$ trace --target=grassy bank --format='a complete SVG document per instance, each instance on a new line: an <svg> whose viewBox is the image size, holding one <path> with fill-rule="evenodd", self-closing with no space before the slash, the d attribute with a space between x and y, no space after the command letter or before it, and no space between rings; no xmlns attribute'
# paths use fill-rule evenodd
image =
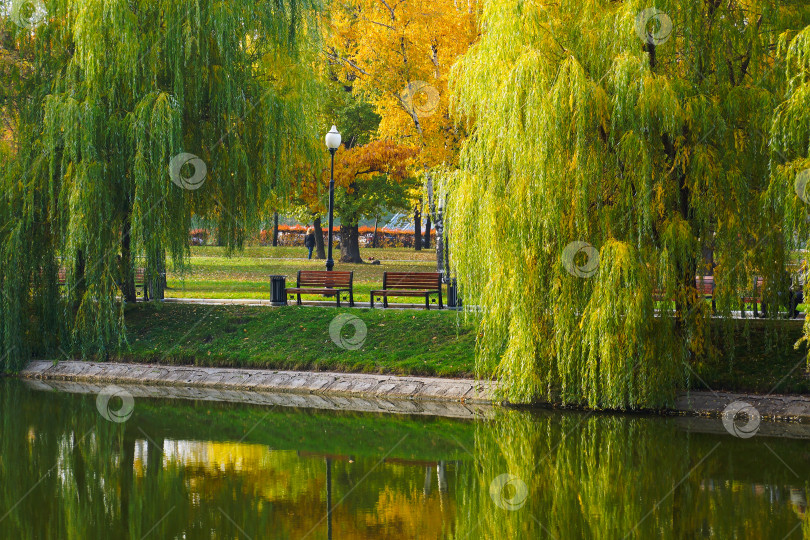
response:
<svg viewBox="0 0 810 540"><path fill-rule="evenodd" d="M465 324L456 312L306 308L289 307L279 308L233 306L202 306L171 304L140 304L127 309L127 334L131 349L121 354L119 360L193 365L312 370L335 370L361 372L448 376L470 376L473 371L474 330L472 326ZM350 346L365 333L362 346L354 350L339 346L330 336L330 327L338 313L359 317L360 334L355 334L353 323L343 325L337 341Z"/></svg>
<svg viewBox="0 0 810 540"><path fill-rule="evenodd" d="M456 312L446 311L341 309L325 308L218 306L148 303L127 307L127 332L129 347L110 360L185 365L358 372L455 377L471 377L474 372L475 326ZM800 321L749 320L732 322L733 335L727 336L721 332L722 321L715 321L711 341L719 349L713 358L699 358L686 370L691 389L761 393L810 393L810 380L805 359L806 348L793 348L802 333ZM358 317L361 334L356 336L353 323L343 325L335 341L329 333L337 315ZM355 338L360 347L351 349ZM733 359L727 352L734 348Z"/></svg>

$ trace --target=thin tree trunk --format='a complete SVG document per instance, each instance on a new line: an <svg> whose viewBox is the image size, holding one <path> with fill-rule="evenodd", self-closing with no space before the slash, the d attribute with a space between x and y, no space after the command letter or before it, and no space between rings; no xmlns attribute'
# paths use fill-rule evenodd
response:
<svg viewBox="0 0 810 540"><path fill-rule="evenodd" d="M437 207L433 190L433 183L431 174L427 173L428 208L433 218L435 232L435 236L437 272L441 272L443 282L448 282L449 270L448 266L449 254L445 255L444 236L443 211L441 206Z"/></svg>
<svg viewBox="0 0 810 540"><path fill-rule="evenodd" d="M276 247L278 244L278 212L274 212L274 222L273 231L272 246Z"/></svg>
<svg viewBox="0 0 810 540"><path fill-rule="evenodd" d="M166 254L165 250L163 250L159 259L158 264L158 279L159 287L154 298L157 299L163 300L165 296L165 290L167 287L167 275Z"/></svg>
<svg viewBox="0 0 810 540"><path fill-rule="evenodd" d="M375 224L373 237L372 242L372 248L376 248L377 246L377 241L378 221L379 217L375 217Z"/></svg>
<svg viewBox="0 0 810 540"><path fill-rule="evenodd" d="M443 218L443 210L440 206L435 213L436 249L437 271L441 273L443 282L447 282L446 259L444 241Z"/></svg>
<svg viewBox="0 0 810 540"><path fill-rule="evenodd" d="M77 250L74 266L75 280L75 285L73 293L74 305L74 309L78 310L81 300L86 292L85 271L86 262L84 254L82 250Z"/></svg>
<svg viewBox="0 0 810 540"><path fill-rule="evenodd" d="M217 226L217 231L216 246L221 247L225 246L226 244L224 235L223 230L223 224L220 222Z"/></svg>
<svg viewBox="0 0 810 540"><path fill-rule="evenodd" d="M144 296L145 300L160 300L164 299L166 282L166 270L165 251L160 250L155 252L155 269L154 274L147 272L145 279L144 287L145 291Z"/></svg>
<svg viewBox="0 0 810 540"><path fill-rule="evenodd" d="M696 287L697 257L693 255L676 270L687 295L686 301L682 303L676 303L675 324L679 332L685 332L684 326L687 317L691 312L696 300ZM679 187L678 211L681 217L689 226L690 230L694 231L690 205L689 206L690 193L685 172L678 166L672 174ZM671 138L667 133L662 136L665 152L671 163L675 163L676 155L676 150Z"/></svg>
<svg viewBox="0 0 810 540"><path fill-rule="evenodd" d="M128 303L136 303L137 297L133 270L131 248L131 224L129 211L127 211L124 217L122 229L120 266L119 271L120 280L121 280L120 286L124 300Z"/></svg>
<svg viewBox="0 0 810 540"><path fill-rule="evenodd" d="M421 226L421 211L420 213L421 201L419 205L414 207L414 247L416 251L420 251L422 249Z"/></svg>
<svg viewBox="0 0 810 540"><path fill-rule="evenodd" d="M314 221L313 226L315 231L316 249L316 258L322 260L326 259L325 247L325 243L321 223L321 218L317 217Z"/></svg>
<svg viewBox="0 0 810 540"><path fill-rule="evenodd" d="M450 281L450 241L448 233L444 233L443 238L444 266L444 271L445 281L449 283ZM445 201L445 207L446 205L446 199Z"/></svg>
<svg viewBox="0 0 810 540"><path fill-rule="evenodd" d="M424 248L429 249L431 246L431 218L429 212L426 218L426 222L424 238Z"/></svg>
<svg viewBox="0 0 810 540"><path fill-rule="evenodd" d="M363 263L359 250L359 228L357 223L353 225L340 225L340 262L349 263Z"/></svg>

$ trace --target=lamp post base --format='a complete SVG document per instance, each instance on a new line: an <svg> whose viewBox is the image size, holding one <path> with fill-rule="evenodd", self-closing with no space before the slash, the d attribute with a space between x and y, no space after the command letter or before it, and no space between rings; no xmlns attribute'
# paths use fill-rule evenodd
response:
<svg viewBox="0 0 810 540"><path fill-rule="evenodd" d="M331 258L326 260L326 270L328 271L332 271L334 266L334 262Z"/></svg>

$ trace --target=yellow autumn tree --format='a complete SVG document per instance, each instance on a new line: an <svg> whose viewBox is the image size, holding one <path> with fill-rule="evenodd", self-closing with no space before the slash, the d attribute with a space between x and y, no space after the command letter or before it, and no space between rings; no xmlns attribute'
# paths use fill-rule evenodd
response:
<svg viewBox="0 0 810 540"><path fill-rule="evenodd" d="M452 66L478 38L478 22L481 4L476 1L461 3L443 0L427 3L410 0L394 3L383 0L350 0L333 4L326 27L332 31L326 40L328 56L336 76L373 103L381 119L377 136L420 149L413 165L425 179L425 184L411 193L416 225L425 191L429 209L436 231L437 269L445 269L442 207L433 196L433 172L436 168L455 163L460 145L467 134L455 124L449 114L448 74Z"/></svg>
<svg viewBox="0 0 810 540"><path fill-rule="evenodd" d="M327 39L327 53L338 77L353 84L355 90L366 94L382 118L379 128L379 136L420 148L420 164L430 167L454 160L461 137L448 114L449 97L447 79L450 68L477 38L477 3L462 4L446 0L427 3L410 0L391 4L383 0L350 0L334 4L329 26L333 34Z"/></svg>

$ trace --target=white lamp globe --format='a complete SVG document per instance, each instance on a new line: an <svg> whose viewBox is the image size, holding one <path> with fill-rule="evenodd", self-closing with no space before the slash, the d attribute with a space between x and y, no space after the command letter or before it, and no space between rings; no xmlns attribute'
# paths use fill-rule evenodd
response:
<svg viewBox="0 0 810 540"><path fill-rule="evenodd" d="M341 142L341 135L337 130L335 125L333 125L330 131L326 134L325 139L326 146L331 150L335 150L340 146Z"/></svg>

